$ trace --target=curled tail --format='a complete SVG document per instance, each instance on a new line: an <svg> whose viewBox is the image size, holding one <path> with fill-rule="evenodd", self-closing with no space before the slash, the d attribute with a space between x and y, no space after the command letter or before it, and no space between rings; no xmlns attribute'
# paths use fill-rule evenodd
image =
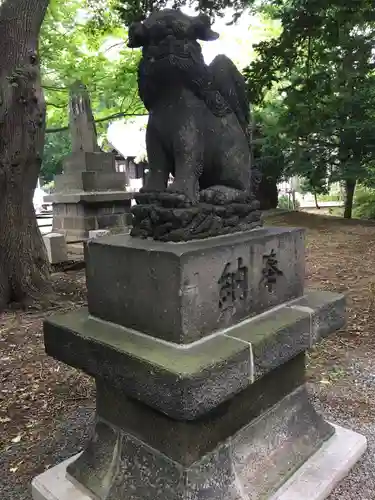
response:
<svg viewBox="0 0 375 500"><path fill-rule="evenodd" d="M235 114L242 128L248 137L248 132L250 120L250 107L247 95L245 82L243 77L233 62L229 58L224 55L218 55L209 66L210 73L215 87L220 93L226 102Z"/></svg>
<svg viewBox="0 0 375 500"><path fill-rule="evenodd" d="M247 94L246 85L243 77L233 62L229 58L224 55L218 55L209 66L211 77L215 87L220 93L228 105L235 114L242 129L247 137L251 154L251 191L255 196L261 181L261 173L259 169L254 166L253 151L253 131L254 125L251 121L250 106Z"/></svg>

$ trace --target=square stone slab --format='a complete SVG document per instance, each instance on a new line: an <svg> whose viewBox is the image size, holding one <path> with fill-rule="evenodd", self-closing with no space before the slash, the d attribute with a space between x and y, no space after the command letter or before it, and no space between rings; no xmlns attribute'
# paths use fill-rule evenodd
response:
<svg viewBox="0 0 375 500"><path fill-rule="evenodd" d="M89 312L93 316L179 344L188 344L222 328L227 328L244 319L270 309L275 306L303 295L305 264L304 230L293 228L267 228L208 239L181 243L167 243L144 240L126 235L109 236L89 243L85 252Z"/></svg>
<svg viewBox="0 0 375 500"><path fill-rule="evenodd" d="M311 294L306 293L301 307L298 300L281 307L276 307L266 313L247 320L186 346L163 341L133 330L94 318L84 309L49 317L44 321L44 340L47 354L92 376L106 379L116 386L123 388L125 393L176 419L191 420L208 412L247 387L262 376L306 350L320 338L320 331L327 335L327 328L332 333L346 323L342 310L345 299L343 295L325 292L321 295L315 291ZM329 318L336 317L327 327L320 310L331 310ZM320 323L313 319L320 318Z"/></svg>
<svg viewBox="0 0 375 500"><path fill-rule="evenodd" d="M342 479L346 476L365 451L367 446L367 442L365 437L357 433L335 425L335 434L312 455L269 500L325 500ZM78 454L37 476L32 482L32 500L94 500L94 496L87 490L68 479L67 474L67 467L81 455Z"/></svg>

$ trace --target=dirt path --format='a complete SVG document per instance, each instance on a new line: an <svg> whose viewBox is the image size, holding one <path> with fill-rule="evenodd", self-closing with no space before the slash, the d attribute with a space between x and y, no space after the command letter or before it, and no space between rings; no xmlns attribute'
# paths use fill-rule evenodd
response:
<svg viewBox="0 0 375 500"><path fill-rule="evenodd" d="M333 218L325 218L304 213L292 213L268 219L269 224L307 227L307 285L323 289L348 293L348 327L309 354L309 386L317 407L332 421L361 432L369 438L369 451L353 472L331 495L330 500L375 500L375 384L375 272L375 225L353 223ZM78 451L84 439L94 406L94 388L91 381L79 372L49 358L44 353L42 338L42 320L46 315L79 307L85 303L85 289L84 272L54 274L54 286L60 297L59 306L48 310L10 311L0 316L0 497L6 500L30 500L30 480L39 472Z"/></svg>

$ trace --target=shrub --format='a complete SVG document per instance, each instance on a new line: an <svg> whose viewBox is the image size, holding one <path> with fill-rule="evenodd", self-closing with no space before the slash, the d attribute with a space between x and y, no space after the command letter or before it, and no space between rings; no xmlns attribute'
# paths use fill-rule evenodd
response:
<svg viewBox="0 0 375 500"><path fill-rule="evenodd" d="M341 193L329 193L331 194L326 194L318 195L318 204L320 200L320 202L341 201L342 201L342 198Z"/></svg>
<svg viewBox="0 0 375 500"><path fill-rule="evenodd" d="M47 183L43 184L42 188L45 192L50 193L54 192L55 183L53 180Z"/></svg>
<svg viewBox="0 0 375 500"><path fill-rule="evenodd" d="M369 219L375 219L375 190L370 188L358 187L355 192L354 201L354 205L353 216L358 218Z"/></svg>
<svg viewBox="0 0 375 500"><path fill-rule="evenodd" d="M293 202L292 198L286 195L280 195L278 199L278 203L277 207L281 209L298 210L300 206L300 204L297 199L296 201L295 199L295 205L293 208Z"/></svg>

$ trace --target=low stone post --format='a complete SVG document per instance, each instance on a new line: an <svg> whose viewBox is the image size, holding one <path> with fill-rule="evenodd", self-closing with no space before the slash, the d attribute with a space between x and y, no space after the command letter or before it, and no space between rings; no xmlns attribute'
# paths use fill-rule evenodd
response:
<svg viewBox="0 0 375 500"><path fill-rule="evenodd" d="M68 261L68 254L66 241L64 235L57 233L49 233L42 236L47 252L48 259L50 264L56 264Z"/></svg>

